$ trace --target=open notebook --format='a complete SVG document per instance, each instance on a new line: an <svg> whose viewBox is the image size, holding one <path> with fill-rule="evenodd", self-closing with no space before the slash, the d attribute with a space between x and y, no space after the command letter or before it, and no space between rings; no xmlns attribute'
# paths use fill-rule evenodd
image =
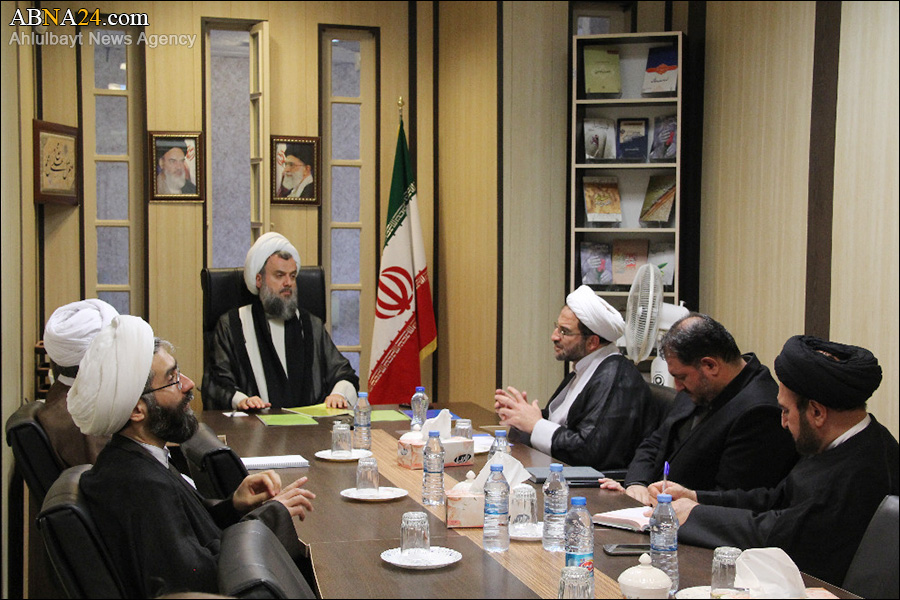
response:
<svg viewBox="0 0 900 600"><path fill-rule="evenodd" d="M592 518L593 522L597 525L631 530L639 532L648 532L650 527L649 523L650 517L643 514L651 508L644 506L640 506L594 514Z"/></svg>

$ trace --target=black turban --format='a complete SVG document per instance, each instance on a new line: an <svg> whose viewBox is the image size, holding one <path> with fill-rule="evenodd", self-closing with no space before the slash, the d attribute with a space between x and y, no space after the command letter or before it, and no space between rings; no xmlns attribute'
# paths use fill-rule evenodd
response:
<svg viewBox="0 0 900 600"><path fill-rule="evenodd" d="M797 336L790 338L785 344L780 355L775 360L775 370L779 379L787 388L804 397L819 402L825 406L843 410L862 407L879 386L882 378L882 370L876 358L870 351L860 347L827 341L811 336Z"/></svg>

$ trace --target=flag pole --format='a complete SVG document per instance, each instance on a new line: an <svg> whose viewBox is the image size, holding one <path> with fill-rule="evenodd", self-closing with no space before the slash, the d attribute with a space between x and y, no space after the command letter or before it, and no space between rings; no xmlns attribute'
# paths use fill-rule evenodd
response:
<svg viewBox="0 0 900 600"><path fill-rule="evenodd" d="M402 96L400 96L397 103L398 107L399 115L399 120L402 125L403 111L404 104Z"/></svg>

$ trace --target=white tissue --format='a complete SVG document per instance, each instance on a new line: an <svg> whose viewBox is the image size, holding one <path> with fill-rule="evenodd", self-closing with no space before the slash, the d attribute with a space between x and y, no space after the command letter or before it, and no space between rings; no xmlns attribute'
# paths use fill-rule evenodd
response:
<svg viewBox="0 0 900 600"><path fill-rule="evenodd" d="M785 551L780 548L757 548L744 550L736 562L736 568L735 587L749 589L750 598L806 598L805 586L798 568Z"/></svg>
<svg viewBox="0 0 900 600"><path fill-rule="evenodd" d="M517 459L514 458L509 454L502 452L497 452L491 457L475 479L471 486L471 491L476 494L483 493L485 483L490 475L490 466L493 464L501 464L503 467L503 474L511 489L529 479L530 474Z"/></svg>

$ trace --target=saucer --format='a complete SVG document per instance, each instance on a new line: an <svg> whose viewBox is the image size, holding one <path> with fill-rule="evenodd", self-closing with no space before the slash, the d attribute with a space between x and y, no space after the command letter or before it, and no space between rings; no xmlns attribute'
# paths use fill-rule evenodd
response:
<svg viewBox="0 0 900 600"><path fill-rule="evenodd" d="M360 490L356 488L349 488L341 491L341 496L350 499L364 501L386 501L404 497L408 495L408 491L404 489L393 487L380 486L377 490L372 489Z"/></svg>
<svg viewBox="0 0 900 600"><path fill-rule="evenodd" d="M538 523L522 524L510 524L509 529L510 539L521 541L542 541L543 526L543 522L536 522Z"/></svg>
<svg viewBox="0 0 900 600"><path fill-rule="evenodd" d="M395 566L404 568L418 570L437 569L458 562L462 557L461 553L453 549L436 546L432 546L428 552L418 551L412 551L403 556L400 548L392 548L381 553L381 559Z"/></svg>
<svg viewBox="0 0 900 600"><path fill-rule="evenodd" d="M358 449L352 449L350 456L340 456L336 457L332 455L332 450L329 449L316 452L315 456L320 459L324 460L340 462L350 462L359 460L361 458L372 456L372 452L368 450Z"/></svg>

